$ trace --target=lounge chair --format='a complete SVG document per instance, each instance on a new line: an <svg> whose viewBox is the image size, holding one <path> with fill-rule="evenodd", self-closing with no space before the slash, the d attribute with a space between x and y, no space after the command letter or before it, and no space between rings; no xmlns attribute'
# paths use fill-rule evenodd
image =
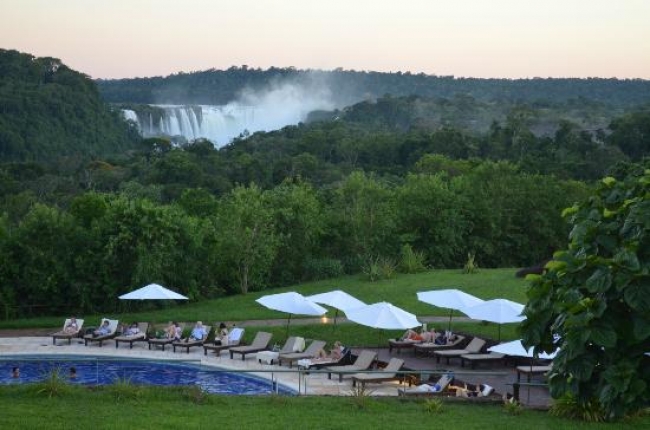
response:
<svg viewBox="0 0 650 430"><path fill-rule="evenodd" d="M465 363L466 362L470 363L472 369L475 369L478 363L495 362L493 361L502 362L505 360L506 355L500 353L490 352L488 353L478 353L464 354L460 356L461 360L461 367L464 367Z"/></svg>
<svg viewBox="0 0 650 430"><path fill-rule="evenodd" d="M392 353L392 349L397 349L397 353L401 353L401 349L412 349L416 345L423 343L423 340L400 339L388 339L389 347L389 353Z"/></svg>
<svg viewBox="0 0 650 430"><path fill-rule="evenodd" d="M352 384L354 387L358 383L360 383L363 389L367 383L380 383L388 381L397 380L403 381L404 379L403 375L399 375L398 373L404 363L404 360L397 358L391 358L387 365L381 372L371 373L357 373L352 375Z"/></svg>
<svg viewBox="0 0 650 430"><path fill-rule="evenodd" d="M347 373L363 371L369 369L377 357L377 353L373 351L367 350L362 350L358 356L353 364L334 367L327 367L328 373L328 379L331 379L332 372L339 375L339 382L342 382L343 375Z"/></svg>
<svg viewBox="0 0 650 430"><path fill-rule="evenodd" d="M233 359L235 353L241 354L242 360L246 360L245 359L246 354L255 353L262 351L267 349L272 337L272 334L267 332L257 332L255 337L251 345L245 346L240 346L229 348L230 358Z"/></svg>
<svg viewBox="0 0 650 430"><path fill-rule="evenodd" d="M451 393L448 389L449 384L453 381L454 377L453 373L444 373L435 384L423 384L413 388L402 388L398 389L398 396L409 396L422 397L437 396Z"/></svg>
<svg viewBox="0 0 650 430"><path fill-rule="evenodd" d="M149 323L145 322L138 323L139 333L132 335L125 335L123 334L115 337L115 347L118 348L120 342L129 343L129 348L132 349L134 342L142 342L147 341L148 335L148 331Z"/></svg>
<svg viewBox="0 0 650 430"><path fill-rule="evenodd" d="M425 356L437 351L456 348L465 340L465 336L457 335L454 341L444 344L437 344L433 342L418 343L413 346L414 352L415 357L420 353Z"/></svg>
<svg viewBox="0 0 650 430"><path fill-rule="evenodd" d="M172 342L173 352L176 352L176 348L186 348L186 353L190 354L189 353L190 348L198 346L203 346L208 339L211 333L211 326L204 326L205 334L202 339L190 339L190 337Z"/></svg>
<svg viewBox="0 0 650 430"><path fill-rule="evenodd" d="M203 344L204 351L204 355L207 355L208 350L214 351L218 355L220 355L221 351L227 350L232 347L239 346L245 332L243 328L236 327L231 330L228 336L228 343Z"/></svg>
<svg viewBox="0 0 650 430"><path fill-rule="evenodd" d="M103 346L103 341L106 340L113 339L116 335L117 329L119 322L118 320L114 320L103 318L100 325L103 325L105 320L109 322L109 327L110 331L108 334L97 336L92 332L88 334L84 335L84 342L85 346L88 346L88 343L97 342L101 348L102 344Z"/></svg>
<svg viewBox="0 0 650 430"><path fill-rule="evenodd" d="M434 351L434 355L436 358L436 362L439 363L441 358L444 357L446 358L447 364L449 364L451 358L459 357L465 354L475 354L479 353L485 344L485 340L481 339L475 336L470 343L463 349L454 349L438 351Z"/></svg>
<svg viewBox="0 0 650 430"><path fill-rule="evenodd" d="M162 338L148 338L147 340L148 344L148 348L150 351L153 344L154 348L156 346L161 346L163 352L165 350L165 346L173 344L176 340L177 339L164 337ZM181 326L181 330L182 332L182 328Z"/></svg>
<svg viewBox="0 0 650 430"><path fill-rule="evenodd" d="M71 339L73 338L80 337L82 330L84 319L76 319L77 325L77 331L66 331L66 329L72 320L68 318L64 322L62 330L58 332L52 334L53 340L53 345L56 345L56 339L67 339L69 344L71 344Z"/></svg>
<svg viewBox="0 0 650 430"><path fill-rule="evenodd" d="M325 347L326 343L325 341L315 340L302 352L294 352L280 353L278 359L279 366L280 364L281 366L283 361L289 361L289 367L292 367L293 363L299 360L313 358Z"/></svg>

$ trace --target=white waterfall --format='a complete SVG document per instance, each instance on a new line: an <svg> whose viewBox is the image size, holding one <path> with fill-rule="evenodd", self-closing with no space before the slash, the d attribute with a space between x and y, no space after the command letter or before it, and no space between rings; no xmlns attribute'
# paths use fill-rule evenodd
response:
<svg viewBox="0 0 650 430"><path fill-rule="evenodd" d="M243 91L237 100L222 106L208 105L151 105L152 110L143 109L139 111L124 110L125 118L135 121L144 137L163 136L183 136L189 141L204 137L219 147L228 143L245 131L252 132L277 130L288 125L293 125L305 120L309 112L316 110L330 110L336 107L332 100L329 88L322 85L301 86L284 83L280 85L272 85L263 91Z"/></svg>
<svg viewBox="0 0 650 430"><path fill-rule="evenodd" d="M124 117L135 122L138 126L141 133L144 137L162 136L184 136L189 142L198 138L205 138L211 141L217 146L222 146L246 130L251 132L262 130L259 124L255 124L255 109L251 107L241 107L237 109L228 109L228 106L212 106L206 105L194 106L172 105L151 105L163 111L162 117L148 112L138 113L132 110L123 110Z"/></svg>

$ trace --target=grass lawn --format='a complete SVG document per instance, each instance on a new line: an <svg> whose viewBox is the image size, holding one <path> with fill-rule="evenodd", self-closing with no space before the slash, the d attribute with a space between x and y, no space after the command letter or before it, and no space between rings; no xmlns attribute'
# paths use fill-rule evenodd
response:
<svg viewBox="0 0 650 430"><path fill-rule="evenodd" d="M649 428L650 417L639 418L632 421L613 424L591 424L556 418L544 412L524 410L518 415L509 414L503 406L485 405L442 404L437 412L429 411L436 406L421 400L401 400L396 398L318 397L286 397L270 396L262 397L202 395L192 388L122 387L115 388L105 387L96 388L70 387L58 396L50 398L44 393L37 393L42 385L0 387L0 400L5 406L0 417L0 427L8 429L30 429L43 427L49 430L78 428L109 429L193 429L216 428L311 429L364 429L397 428L414 425L438 428L483 429L618 429Z"/></svg>
<svg viewBox="0 0 650 430"><path fill-rule="evenodd" d="M210 322L286 318L286 314L270 310L258 304L255 300L263 295L291 291L297 291L304 295L308 295L341 289L367 303L386 301L403 308L419 316L447 316L449 311L417 301L416 292L434 289L457 288L484 299L505 298L525 304L527 282L514 276L515 269L484 269L475 274L464 274L457 270L434 270L418 274L408 275L397 274L394 279L372 282L359 275L301 284L285 288L268 290L197 302L177 303L159 303L163 308L152 309L153 304L134 301L121 301L116 298L107 298L114 301L122 310L112 315L77 315L86 320L86 324L93 325L99 322L100 317L108 316L127 321L146 321L164 323L171 320L188 321L204 320ZM0 328L59 327L62 323L62 316L53 317L0 321Z"/></svg>

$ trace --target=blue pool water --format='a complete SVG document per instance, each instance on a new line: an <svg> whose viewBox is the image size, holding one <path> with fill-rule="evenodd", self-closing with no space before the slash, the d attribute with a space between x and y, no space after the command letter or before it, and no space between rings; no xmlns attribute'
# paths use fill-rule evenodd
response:
<svg viewBox="0 0 650 430"><path fill-rule="evenodd" d="M73 384L92 385L105 385L117 380L129 380L132 384L155 385L197 385L206 392L210 393L236 395L258 395L276 392L287 395L295 394L293 391L281 385L277 386L270 381L250 375L231 372L187 362L169 362L145 360L78 357L17 357L3 359L0 363L0 384L28 383L41 381L48 377L53 370L58 370L62 376ZM20 378L12 378L12 369L16 366L20 368ZM76 368L76 375L74 379L68 377L70 367Z"/></svg>

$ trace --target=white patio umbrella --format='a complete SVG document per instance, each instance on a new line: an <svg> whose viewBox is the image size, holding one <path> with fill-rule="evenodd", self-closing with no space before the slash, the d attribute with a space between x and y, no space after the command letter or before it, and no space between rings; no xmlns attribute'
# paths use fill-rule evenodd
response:
<svg viewBox="0 0 650 430"><path fill-rule="evenodd" d="M498 338L500 341L500 334L501 324L520 322L526 318L521 315L524 305L505 299L493 299L462 310L467 316L473 319L493 322L499 324L498 329Z"/></svg>
<svg viewBox="0 0 650 430"><path fill-rule="evenodd" d="M168 289L158 284L153 283L126 294L119 296L119 299L126 300L188 300L188 297L185 296Z"/></svg>
<svg viewBox="0 0 650 430"><path fill-rule="evenodd" d="M535 358L533 351L533 347L525 349L520 339L515 341L507 342L492 346L488 348L488 351L500 353L510 356L522 357L531 358ZM542 352L536 358L551 360L557 355L558 349L550 354Z"/></svg>
<svg viewBox="0 0 650 430"><path fill-rule="evenodd" d="M289 292L283 293L261 296L256 302L270 309L282 312L288 313L289 315L287 323L287 336L288 333L290 321L293 314L302 315L320 316L326 313L326 309L296 292Z"/></svg>
<svg viewBox="0 0 650 430"><path fill-rule="evenodd" d="M339 309L346 313L349 310L366 306L366 304L347 293L340 290L335 290L329 292L308 296L306 298L314 302L330 306L336 309L334 320L334 325L336 325L337 318Z"/></svg>
<svg viewBox="0 0 650 430"><path fill-rule="evenodd" d="M438 307L450 309L449 316L448 330L451 330L451 321L454 309L461 311L466 308L485 302L481 299L457 289L444 289L442 290L435 290L417 293L418 300Z"/></svg>
<svg viewBox="0 0 650 430"><path fill-rule="evenodd" d="M381 302L353 309L346 312L347 318L353 322L375 328L386 329L407 329L422 326L415 315L391 304L386 302Z"/></svg>

